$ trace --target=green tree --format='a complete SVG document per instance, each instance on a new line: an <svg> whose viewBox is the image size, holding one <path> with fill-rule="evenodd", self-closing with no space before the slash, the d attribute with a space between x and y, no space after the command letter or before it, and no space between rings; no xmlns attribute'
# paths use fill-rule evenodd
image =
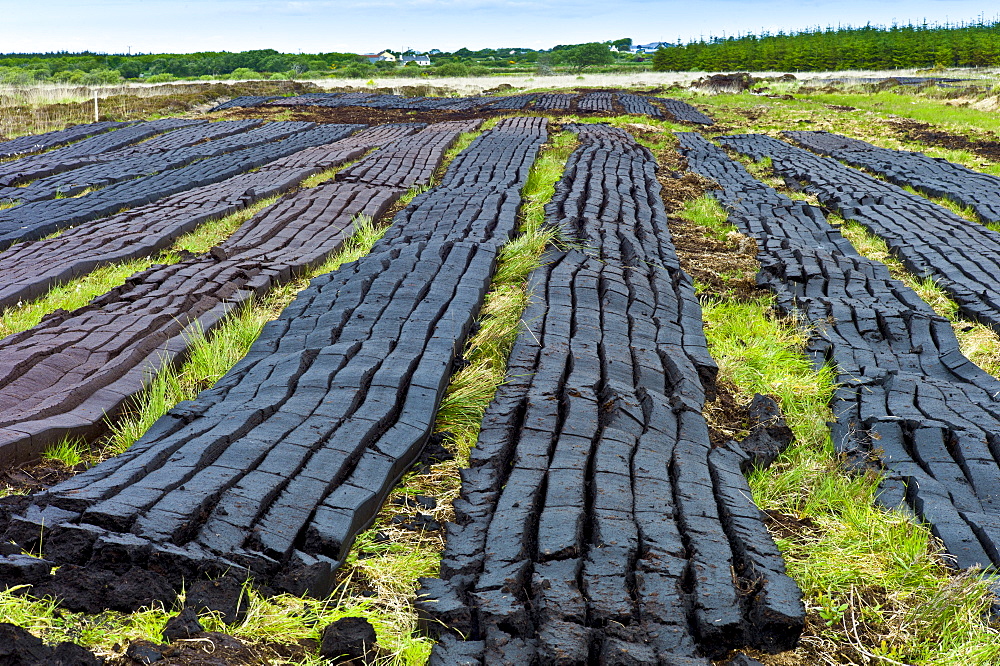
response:
<svg viewBox="0 0 1000 666"><path fill-rule="evenodd" d="M614 55L609 49L607 45L595 42L579 45L561 54L564 61L574 67L578 72L588 66L610 64L614 63Z"/></svg>

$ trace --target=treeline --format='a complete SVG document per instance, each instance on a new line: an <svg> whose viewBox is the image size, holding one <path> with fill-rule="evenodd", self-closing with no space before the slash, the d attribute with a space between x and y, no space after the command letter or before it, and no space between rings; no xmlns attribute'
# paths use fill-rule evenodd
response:
<svg viewBox="0 0 1000 666"><path fill-rule="evenodd" d="M430 51L431 67L422 67L410 62L405 68L394 62L371 62L364 55L347 53L285 54L272 49L255 50L238 53L222 52L206 52L187 54L126 54L70 53L0 54L0 84L29 85L37 83L61 83L90 85L118 83L124 80L138 80L155 83L184 79L313 79L325 77L367 78L387 75L409 77L432 76L477 76L514 71L528 72L545 71L557 66L580 68L587 66L615 63L630 65L636 58L627 52L631 38L601 44L561 45L547 51L522 48L506 48L473 50L462 48L452 52ZM608 48L614 44L624 52L612 55ZM395 52L396 56L416 54Z"/></svg>
<svg viewBox="0 0 1000 666"><path fill-rule="evenodd" d="M363 55L347 53L284 54L272 49L256 50L237 53L225 52L206 52L187 54L125 54L69 53L0 54L0 83L23 85L46 82L90 85L116 83L127 79L158 82L195 78L239 79L254 78L281 79L335 77L367 77L383 74L388 70L399 69L394 75L415 76L430 74L453 76L482 75L494 70L518 66L534 67L539 55L535 50L514 48L471 50L463 48L451 53L435 52L432 57L435 66L418 68L415 64L402 69L392 62L378 62L373 64Z"/></svg>
<svg viewBox="0 0 1000 666"><path fill-rule="evenodd" d="M207 52L187 54L165 54L109 55L86 52L74 53L0 54L0 82L18 84L42 82L94 84L119 82L124 79L169 80L192 77L239 78L250 73L272 75L289 78L309 72L325 75L335 70L369 63L355 54L327 53L303 55L282 54L272 48L238 53L222 52Z"/></svg>
<svg viewBox="0 0 1000 666"><path fill-rule="evenodd" d="M653 68L658 71L716 71L731 70L768 71L812 71L858 69L886 69L993 66L1000 65L1000 20L989 23L981 22L969 25L895 25L887 28L873 26L818 29L787 34L717 38L659 50L653 57Z"/></svg>

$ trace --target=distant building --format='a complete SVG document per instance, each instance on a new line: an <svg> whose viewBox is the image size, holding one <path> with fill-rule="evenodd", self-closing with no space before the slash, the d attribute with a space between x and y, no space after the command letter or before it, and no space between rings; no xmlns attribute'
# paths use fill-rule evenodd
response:
<svg viewBox="0 0 1000 666"><path fill-rule="evenodd" d="M609 48L610 51L618 54L619 50L615 45L610 45Z"/></svg>
<svg viewBox="0 0 1000 666"><path fill-rule="evenodd" d="M377 54L365 54L361 57L365 57L371 64L375 64L377 62L396 62L397 57L387 50L385 50Z"/></svg>
<svg viewBox="0 0 1000 666"><path fill-rule="evenodd" d="M645 54L654 53L661 48L669 48L673 47L673 44L662 42L653 43L642 45L634 45L629 48L629 51L634 54Z"/></svg>
<svg viewBox="0 0 1000 666"><path fill-rule="evenodd" d="M431 66L431 61L428 55L417 55L415 56L403 56L399 62L403 67L412 62L415 63L419 66Z"/></svg>

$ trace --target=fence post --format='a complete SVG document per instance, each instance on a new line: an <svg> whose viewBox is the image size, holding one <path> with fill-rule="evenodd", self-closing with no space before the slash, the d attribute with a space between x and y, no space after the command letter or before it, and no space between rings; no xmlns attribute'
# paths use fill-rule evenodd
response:
<svg viewBox="0 0 1000 666"><path fill-rule="evenodd" d="M94 95L94 123L98 122L99 118L98 101L98 92L96 88L93 89Z"/></svg>

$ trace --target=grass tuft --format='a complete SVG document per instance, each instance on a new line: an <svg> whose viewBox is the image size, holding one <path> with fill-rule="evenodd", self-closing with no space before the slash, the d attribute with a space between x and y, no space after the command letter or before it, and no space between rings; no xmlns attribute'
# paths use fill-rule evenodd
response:
<svg viewBox="0 0 1000 666"><path fill-rule="evenodd" d="M735 225L729 222L727 213L720 202L709 194L685 202L684 208L677 212L677 216L699 226L703 227L709 231L712 237L719 241L727 241L732 239L732 234L739 233Z"/></svg>
<svg viewBox="0 0 1000 666"><path fill-rule="evenodd" d="M86 460L88 453L88 448L83 441L78 438L65 438L56 444L52 445L43 451L42 455L42 459L46 461L61 464L67 468L72 469Z"/></svg>

